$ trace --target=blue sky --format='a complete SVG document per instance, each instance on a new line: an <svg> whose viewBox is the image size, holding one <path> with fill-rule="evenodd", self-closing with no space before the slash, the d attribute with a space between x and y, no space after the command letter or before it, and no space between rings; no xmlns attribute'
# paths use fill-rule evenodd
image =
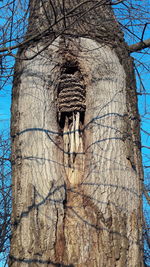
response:
<svg viewBox="0 0 150 267"><path fill-rule="evenodd" d="M8 87L4 90L0 91L0 130L7 132L8 131L9 133L10 125L10 115L11 99L11 87L9 86L10 87L6 86Z"/></svg>

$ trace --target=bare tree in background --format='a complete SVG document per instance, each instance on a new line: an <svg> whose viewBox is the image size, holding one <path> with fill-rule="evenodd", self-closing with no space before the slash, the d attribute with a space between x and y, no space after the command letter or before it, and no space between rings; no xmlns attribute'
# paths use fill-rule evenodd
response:
<svg viewBox="0 0 150 267"><path fill-rule="evenodd" d="M10 221L11 213L11 179L10 162L9 158L10 154L10 140L8 139L1 133L0 140L0 253L1 251L0 258L0 262L3 262L3 264L8 261L7 260L10 246L10 231L11 225Z"/></svg>
<svg viewBox="0 0 150 267"><path fill-rule="evenodd" d="M129 1L112 2L108 1L53 1L34 1L30 2L29 26L24 39L19 35L18 40L19 44L10 39L12 44L1 48L4 60L7 54L13 56L13 49L20 47L17 56L13 93L12 118L12 127L13 149L12 153L13 173L13 211L12 220L13 224L10 260L10 265L15 266L31 265L74 266L143 266L142 217L142 207L141 198L143 187L142 182L143 178L141 160L139 129L139 117L137 109L137 98L132 59L130 57L130 52L139 51L149 46L149 40L143 41L148 22L137 26L142 28L141 37L131 30L137 19L136 17L128 24L132 16L128 9L134 10ZM126 45L120 27L124 28L130 34L140 40L133 45ZM112 6L116 6L116 15L125 14L125 23L119 26L112 11ZM14 0L12 13L16 6ZM10 25L15 25L12 19ZM138 15L143 11L139 9Z"/></svg>

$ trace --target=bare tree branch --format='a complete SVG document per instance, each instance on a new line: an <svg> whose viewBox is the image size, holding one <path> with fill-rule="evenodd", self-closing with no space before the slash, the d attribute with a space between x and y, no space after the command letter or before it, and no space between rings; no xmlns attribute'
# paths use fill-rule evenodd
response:
<svg viewBox="0 0 150 267"><path fill-rule="evenodd" d="M143 49L150 47L150 37L149 39L136 43L129 46L128 47L130 53L141 51Z"/></svg>
<svg viewBox="0 0 150 267"><path fill-rule="evenodd" d="M143 189L144 195L149 205L150 205L150 197L148 193L148 192L145 187Z"/></svg>

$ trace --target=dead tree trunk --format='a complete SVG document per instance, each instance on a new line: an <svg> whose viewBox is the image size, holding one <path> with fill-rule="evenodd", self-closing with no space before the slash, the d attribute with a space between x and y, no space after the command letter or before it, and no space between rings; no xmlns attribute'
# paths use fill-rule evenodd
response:
<svg viewBox="0 0 150 267"><path fill-rule="evenodd" d="M121 32L115 19L109 1L72 1L67 1L64 7L64 1L33 1L30 4L31 13L26 38L36 33L36 39L26 47L19 50L16 64L13 91L12 114L13 207L12 220L12 234L10 260L10 266L118 266L143 267L142 256L142 207L141 203L142 181L143 176L142 172L140 147L139 122L133 65Z"/></svg>

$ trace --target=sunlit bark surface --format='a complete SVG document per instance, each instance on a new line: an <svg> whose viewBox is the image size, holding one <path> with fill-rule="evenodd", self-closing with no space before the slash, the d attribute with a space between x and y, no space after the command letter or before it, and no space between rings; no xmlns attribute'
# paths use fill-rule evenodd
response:
<svg viewBox="0 0 150 267"><path fill-rule="evenodd" d="M12 221L12 235L10 259L10 266L96 266L101 267L108 266L126 266L135 267L142 267L142 240L141 183L142 177L140 151L139 126L139 119L136 105L135 82L132 63L123 39L123 35L118 26L111 8L111 1L106 0L94 1L69 0L63 1L41 1L31 0L29 23L25 39L36 36L28 46L19 50L16 66L13 92L12 117L13 208Z"/></svg>
<svg viewBox="0 0 150 267"><path fill-rule="evenodd" d="M16 66L13 94L12 116L12 136L13 140L12 149L13 173L13 208L12 223L13 223L10 259L10 266L96 266L100 267L107 266L115 266L119 267L126 266L135 267L142 267L142 243L141 226L142 222L141 205L141 182L142 178L138 128L139 124L135 100L136 102L134 87L128 88L129 78L115 51L108 46L100 44L93 40L85 38L59 38L40 54L30 60L19 61ZM59 106L59 97L58 90L63 67L66 62L72 63L79 67L66 77L75 77L76 71L80 72L85 90L85 100L82 106L86 106L83 112L74 110L64 114ZM30 47L26 50L26 56L32 57L43 47L40 43L36 46ZM126 64L129 71L132 66L130 60ZM130 89L132 98L127 94ZM75 96L72 91L71 99Z"/></svg>

